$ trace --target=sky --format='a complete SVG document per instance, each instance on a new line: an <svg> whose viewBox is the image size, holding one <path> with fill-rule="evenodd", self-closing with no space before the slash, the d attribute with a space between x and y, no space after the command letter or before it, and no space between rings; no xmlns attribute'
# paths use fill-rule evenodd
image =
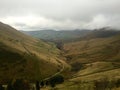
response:
<svg viewBox="0 0 120 90"><path fill-rule="evenodd" d="M19 30L42 30L47 29L64 30L83 29L96 29L105 27L109 27L116 28L120 29L120 0L0 0L0 21L4 23L8 24Z"/></svg>

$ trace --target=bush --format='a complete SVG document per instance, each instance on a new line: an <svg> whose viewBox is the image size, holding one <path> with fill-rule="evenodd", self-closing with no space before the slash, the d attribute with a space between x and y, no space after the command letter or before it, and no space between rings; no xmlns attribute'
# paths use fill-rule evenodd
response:
<svg viewBox="0 0 120 90"><path fill-rule="evenodd" d="M48 85L49 85L49 81L45 81L45 84Z"/></svg>
<svg viewBox="0 0 120 90"><path fill-rule="evenodd" d="M50 83L51 87L55 87L56 84L60 84L64 82L64 77L61 75L57 75L55 76L50 79Z"/></svg>
<svg viewBox="0 0 120 90"><path fill-rule="evenodd" d="M44 82L42 80L40 84L41 84L41 88L42 87L44 86Z"/></svg>
<svg viewBox="0 0 120 90"><path fill-rule="evenodd" d="M105 80L103 81L96 81L95 84L95 90L105 90L108 86L109 82Z"/></svg>
<svg viewBox="0 0 120 90"><path fill-rule="evenodd" d="M10 82L7 87L7 90L14 90L13 86Z"/></svg>
<svg viewBox="0 0 120 90"><path fill-rule="evenodd" d="M72 67L71 71L75 71L76 72L83 68L83 64L79 63L74 63L71 65Z"/></svg>
<svg viewBox="0 0 120 90"><path fill-rule="evenodd" d="M116 87L120 87L120 79L118 79L115 84L116 84Z"/></svg>
<svg viewBox="0 0 120 90"><path fill-rule="evenodd" d="M36 90L40 90L39 81L36 81Z"/></svg>
<svg viewBox="0 0 120 90"><path fill-rule="evenodd" d="M4 90L4 89L1 83L0 85L0 90Z"/></svg>
<svg viewBox="0 0 120 90"><path fill-rule="evenodd" d="M30 86L28 82L29 81L18 79L14 82L14 84L13 85L9 85L8 90L30 90Z"/></svg>
<svg viewBox="0 0 120 90"><path fill-rule="evenodd" d="M103 90L110 89L111 90L113 88L118 87L116 88L120 87L120 79L116 80L112 80L110 81L106 79L98 81L96 81L94 82L95 88L94 90Z"/></svg>

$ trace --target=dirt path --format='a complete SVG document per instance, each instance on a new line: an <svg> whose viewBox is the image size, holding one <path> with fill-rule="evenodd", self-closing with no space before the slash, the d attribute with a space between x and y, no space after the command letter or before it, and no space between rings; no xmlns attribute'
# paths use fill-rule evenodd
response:
<svg viewBox="0 0 120 90"><path fill-rule="evenodd" d="M65 67L61 60L57 60L57 62L61 64L62 68L60 69L61 70L56 73L52 75L51 76L44 79L42 80L44 81L48 80L53 77L61 73L61 71L62 73ZM29 49L26 48L23 42L20 42L23 47L27 52L27 53L31 55L31 51L30 53Z"/></svg>
<svg viewBox="0 0 120 90"><path fill-rule="evenodd" d="M44 81L47 80L48 80L53 77L61 73L61 71L62 73L65 67L63 63L61 62L63 61L57 60L61 65L62 67L59 72L55 73L55 74L50 76L50 77L45 78Z"/></svg>

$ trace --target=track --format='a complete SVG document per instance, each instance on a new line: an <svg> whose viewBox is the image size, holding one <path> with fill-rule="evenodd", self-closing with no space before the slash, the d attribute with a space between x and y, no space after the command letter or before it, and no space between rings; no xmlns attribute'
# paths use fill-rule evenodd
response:
<svg viewBox="0 0 120 90"><path fill-rule="evenodd" d="M60 63L61 63L62 67L60 71L51 76L44 79L43 81L49 80L51 78L61 73L62 71L63 73L64 68L65 68L63 64L60 60L56 60Z"/></svg>
<svg viewBox="0 0 120 90"><path fill-rule="evenodd" d="M63 61L57 60L57 62L61 64L62 67L59 72L56 73L52 75L51 76L44 79L42 80L44 81L48 80L53 77L61 73L61 71L62 73L65 67L63 63L61 62ZM27 53L31 55L31 52L25 47L23 42L20 42L23 47L27 52Z"/></svg>

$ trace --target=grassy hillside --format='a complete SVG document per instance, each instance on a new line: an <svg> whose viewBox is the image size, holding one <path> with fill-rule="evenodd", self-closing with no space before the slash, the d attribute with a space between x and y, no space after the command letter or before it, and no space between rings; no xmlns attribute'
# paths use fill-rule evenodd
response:
<svg viewBox="0 0 120 90"><path fill-rule="evenodd" d="M66 53L65 56L66 56L68 61L72 66L77 66L72 68L76 68L74 69L78 71L80 70L79 69L84 69L77 73L81 73L79 74L82 75L93 73L99 71L103 71L101 70L106 69L119 68L120 62L120 35L116 35L118 36L115 36L107 38L97 38L86 40L75 42L70 43L66 43L64 46L64 49ZM76 67L79 66L80 66L81 64L81 67Z"/></svg>
<svg viewBox="0 0 120 90"><path fill-rule="evenodd" d="M66 54L67 58L71 60L69 61L75 62L73 61L77 61L77 59L79 59L78 61L82 61L82 63L85 63L97 61L114 61L116 57L116 60L120 58L119 56L120 40L120 35L116 35L118 36L115 36L107 38L97 38L86 40L84 40L76 42L68 43L65 44L64 47Z"/></svg>
<svg viewBox="0 0 120 90"><path fill-rule="evenodd" d="M120 46L120 33L119 35L115 35L111 37L106 37L100 38L96 37L75 42L71 42L64 44L65 56L67 58L67 62L72 66L71 72L73 72L70 79L63 84L58 86L57 85L58 90L96 90L119 90L120 84Z"/></svg>
<svg viewBox="0 0 120 90"><path fill-rule="evenodd" d="M84 39L88 39L101 38L105 38L113 36L120 34L120 31L116 29L108 28L100 28L102 29L98 29L94 30L86 35L86 36L83 37L83 41Z"/></svg>
<svg viewBox="0 0 120 90"><path fill-rule="evenodd" d="M60 57L60 52L53 43L46 43L40 40L33 38L22 33L16 30L8 25L1 23L0 24L0 82L5 82L11 79L19 78L23 78L31 80L39 80L52 75L59 71L61 68L61 63L57 61L64 59ZM63 61L62 61L63 63L65 62Z"/></svg>

